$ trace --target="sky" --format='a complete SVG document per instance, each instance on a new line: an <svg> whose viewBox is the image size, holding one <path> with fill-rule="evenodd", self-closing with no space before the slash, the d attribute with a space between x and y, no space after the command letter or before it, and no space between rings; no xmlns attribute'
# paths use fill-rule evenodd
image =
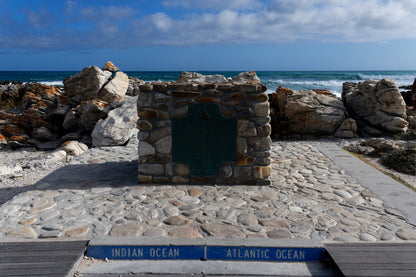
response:
<svg viewBox="0 0 416 277"><path fill-rule="evenodd" d="M253 70L416 70L416 0L170 0L86 0L82 1L36 0L0 0L0 70L78 70L91 65L102 66L109 59L123 71L208 70L214 71L229 70L243 71Z"/></svg>

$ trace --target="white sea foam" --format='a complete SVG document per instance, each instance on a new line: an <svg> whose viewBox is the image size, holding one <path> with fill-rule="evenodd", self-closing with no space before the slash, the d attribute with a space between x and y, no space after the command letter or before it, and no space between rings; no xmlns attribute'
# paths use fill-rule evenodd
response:
<svg viewBox="0 0 416 277"><path fill-rule="evenodd" d="M63 81L41 81L38 83L40 83L51 86L57 85L59 86L63 86Z"/></svg>

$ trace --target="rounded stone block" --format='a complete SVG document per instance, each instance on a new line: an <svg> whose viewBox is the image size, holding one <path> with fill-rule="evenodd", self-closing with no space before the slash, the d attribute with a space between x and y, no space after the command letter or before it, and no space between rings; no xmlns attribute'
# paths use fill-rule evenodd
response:
<svg viewBox="0 0 416 277"><path fill-rule="evenodd" d="M236 165L239 166L246 166L253 165L255 160L255 158L245 155L241 155L243 156L239 156L237 159Z"/></svg>
<svg viewBox="0 0 416 277"><path fill-rule="evenodd" d="M140 164L138 169L139 173L153 175L160 175L164 173L164 166L161 164Z"/></svg>
<svg viewBox="0 0 416 277"><path fill-rule="evenodd" d="M152 182L152 176L150 175L139 175L137 179L138 182L141 183L148 183Z"/></svg>
<svg viewBox="0 0 416 277"><path fill-rule="evenodd" d="M156 149L158 153L165 154L169 154L171 153L172 145L172 138L171 136L167 136L167 137L162 138L155 143Z"/></svg>
<svg viewBox="0 0 416 277"><path fill-rule="evenodd" d="M264 102L256 104L255 103L254 109L255 115L258 117L264 117L268 116L270 112L269 109L269 102Z"/></svg>
<svg viewBox="0 0 416 277"><path fill-rule="evenodd" d="M152 145L147 142L143 141L139 141L138 149L138 153L139 157L145 156L147 155L151 155L155 154L155 149Z"/></svg>
<svg viewBox="0 0 416 277"><path fill-rule="evenodd" d="M190 169L188 165L181 163L177 163L175 166L175 174L178 175L182 176L187 175L191 174L190 173Z"/></svg>
<svg viewBox="0 0 416 277"><path fill-rule="evenodd" d="M158 117L158 111L153 109L143 109L139 108L137 112L139 118L146 119L157 119Z"/></svg>
<svg viewBox="0 0 416 277"><path fill-rule="evenodd" d="M221 100L215 97L206 96L202 96L197 99L198 104L199 103L219 103L220 101Z"/></svg>
<svg viewBox="0 0 416 277"><path fill-rule="evenodd" d="M238 120L237 123L237 133L239 136L246 137L252 137L257 136L257 132L254 123L251 122L247 120Z"/></svg>
<svg viewBox="0 0 416 277"><path fill-rule="evenodd" d="M253 168L254 174L254 178L259 179L264 179L268 177L270 177L271 173L271 168L268 166L257 166Z"/></svg>
<svg viewBox="0 0 416 277"><path fill-rule="evenodd" d="M141 130L147 131L152 129L153 127L151 123L147 120L139 119L137 125L140 131Z"/></svg>

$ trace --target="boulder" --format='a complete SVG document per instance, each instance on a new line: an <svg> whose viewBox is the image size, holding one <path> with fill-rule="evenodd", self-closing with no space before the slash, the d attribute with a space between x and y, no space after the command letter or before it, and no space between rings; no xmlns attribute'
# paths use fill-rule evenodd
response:
<svg viewBox="0 0 416 277"><path fill-rule="evenodd" d="M81 124L80 119L81 115L78 108L74 108L67 112L66 114L62 124L63 128L68 131L76 131L80 129L81 129Z"/></svg>
<svg viewBox="0 0 416 277"><path fill-rule="evenodd" d="M105 85L99 92L97 96L98 99L111 103L115 98L124 96L126 93L129 84L129 80L127 75L124 73L119 71L115 73L114 77L107 83Z"/></svg>
<svg viewBox="0 0 416 277"><path fill-rule="evenodd" d="M232 78L232 81L235 83L249 83L258 84L261 82L260 80L254 71L247 71L249 72L244 72L240 73L236 76Z"/></svg>
<svg viewBox="0 0 416 277"><path fill-rule="evenodd" d="M112 72L106 70L104 71L96 66L85 67L81 72L73 76L70 76L64 79L64 89L68 96L71 101L75 103L79 103L83 101L96 99L101 89L109 80L112 75Z"/></svg>
<svg viewBox="0 0 416 277"><path fill-rule="evenodd" d="M128 87L126 93L126 95L131 96L135 96L139 94L140 92L140 85L141 85L145 84L145 82L136 78L129 77L129 82Z"/></svg>
<svg viewBox="0 0 416 277"><path fill-rule="evenodd" d="M133 97L129 96L125 96L123 102L121 106L110 111L108 114L106 119L102 119L98 121L92 133L93 145L97 147L106 146L123 145L134 135L139 131L136 126L138 118L137 113L137 96Z"/></svg>
<svg viewBox="0 0 416 277"><path fill-rule="evenodd" d="M103 66L102 70L104 71L108 71L114 73L118 71L120 69L114 65L111 61L107 61L105 65Z"/></svg>
<svg viewBox="0 0 416 277"><path fill-rule="evenodd" d="M64 150L65 151L67 155L74 157L78 156L84 152L88 150L88 146L81 142L75 141L67 141L62 144L62 150Z"/></svg>
<svg viewBox="0 0 416 277"><path fill-rule="evenodd" d="M368 126L378 128L385 131L392 132L406 132L409 123L406 120L406 105L400 93L395 81L391 79L384 79L379 81L375 80L368 80L363 82L357 83L348 82L343 84L342 98L351 116L356 119L360 130L365 132L366 127L368 131Z"/></svg>
<svg viewBox="0 0 416 277"><path fill-rule="evenodd" d="M334 134L346 118L347 112L342 102L334 95L319 94L311 90L307 90L297 91L279 87L276 92L270 95L270 102L272 122L272 129L274 134L283 135L293 134L314 135L330 135Z"/></svg>
<svg viewBox="0 0 416 277"><path fill-rule="evenodd" d="M357 133L356 135L357 129L357 124L355 120L351 118L346 118L339 127L334 135L335 135L335 137L343 138L347 139L357 137Z"/></svg>
<svg viewBox="0 0 416 277"><path fill-rule="evenodd" d="M106 117L108 113L111 109L110 105L106 102L99 100L92 100L88 101L83 101L80 106L80 123L84 129L88 132L91 132L94 128L97 121L101 119Z"/></svg>
<svg viewBox="0 0 416 277"><path fill-rule="evenodd" d="M197 84L204 83L228 83L228 81L226 77L222 75L217 74L213 75L204 75L194 72L182 72L180 76L177 81L179 83L190 83L188 82L195 83L199 83Z"/></svg>
<svg viewBox="0 0 416 277"><path fill-rule="evenodd" d="M58 136L46 127L42 126L33 130L32 134L32 138L33 138L40 141L48 141L57 140Z"/></svg>

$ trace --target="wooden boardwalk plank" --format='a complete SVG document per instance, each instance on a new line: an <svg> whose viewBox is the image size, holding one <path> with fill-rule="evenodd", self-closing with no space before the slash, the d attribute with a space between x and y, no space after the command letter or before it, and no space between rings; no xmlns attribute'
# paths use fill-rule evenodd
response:
<svg viewBox="0 0 416 277"><path fill-rule="evenodd" d="M41 241L17 242L0 242L0 276L55 276L60 277L71 276L75 265L83 258L87 245L88 241L54 241L43 240Z"/></svg>
<svg viewBox="0 0 416 277"><path fill-rule="evenodd" d="M416 242L403 243L329 243L325 244L325 247L332 258L345 276L416 276Z"/></svg>

